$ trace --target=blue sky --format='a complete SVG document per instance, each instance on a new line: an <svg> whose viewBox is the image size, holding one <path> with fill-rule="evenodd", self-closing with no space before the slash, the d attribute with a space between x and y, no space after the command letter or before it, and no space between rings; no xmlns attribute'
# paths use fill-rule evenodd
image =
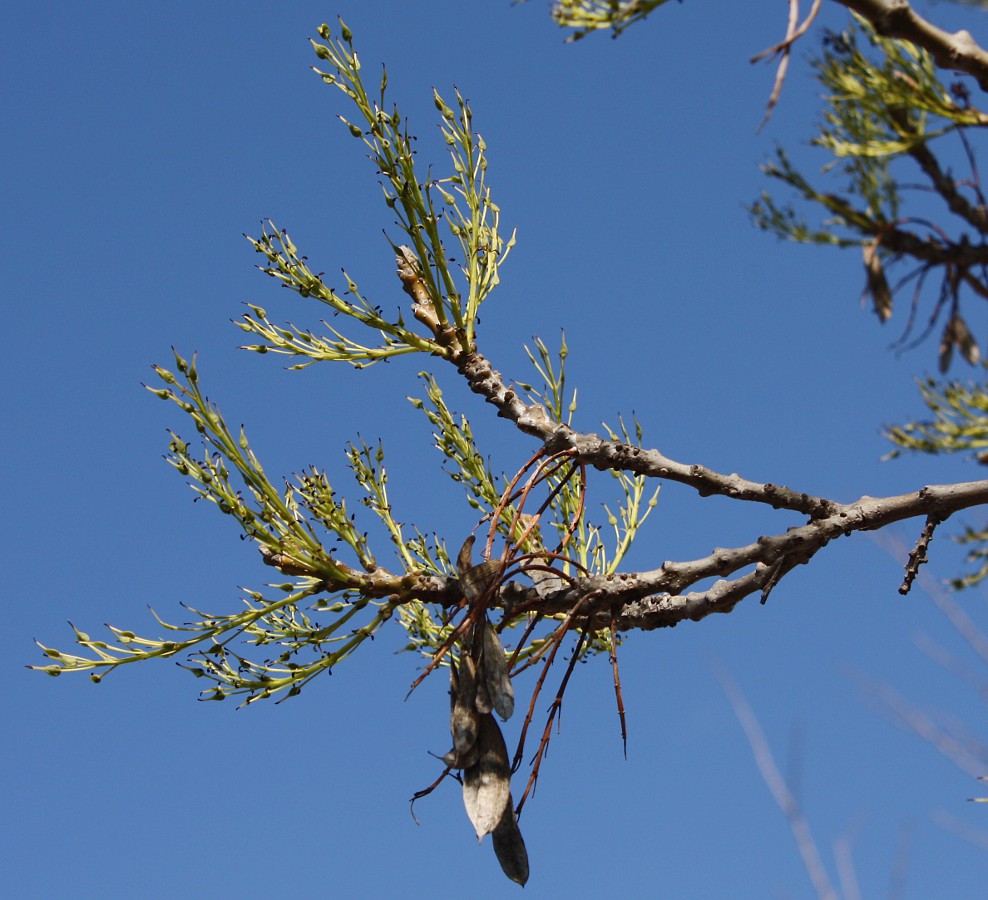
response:
<svg viewBox="0 0 988 900"><path fill-rule="evenodd" d="M480 348L508 378L532 378L522 347L538 334L553 345L565 326L583 430L636 413L649 443L673 458L848 501L980 476L960 459L885 461L880 425L921 413L912 379L935 365L933 344L895 356L902 314L883 327L858 303L864 275L855 255L782 244L752 228L744 208L764 185L756 165L781 141L812 169L826 162L804 146L820 104L804 62L816 39L804 40L773 122L757 135L774 69L747 61L784 32L784 4L672 3L616 42L601 37L566 46L542 4L367 1L359 3L30 3L7 11L2 60L5 237L4 472L7 636L2 894L19 897L317 896L513 896L488 847L477 847L454 785L417 804L415 826L406 800L437 774L430 752L446 751L445 687L433 678L404 703L418 660L401 654L397 625L292 703L245 708L195 702L199 684L169 662L116 672L97 688L83 675L50 679L22 667L42 660L31 639L69 648L68 620L93 633L104 623L154 632L147 606L177 619L180 604L231 611L241 586L258 587L272 576L249 547L163 463L169 426L190 437L186 423L140 388L174 347L199 354L201 381L232 423L244 421L269 474L324 465L343 489L346 440L382 437L400 516L455 543L475 522L430 450L429 426L403 398L419 393L420 357L360 372L329 364L287 373L276 359L237 351L243 334L229 324L247 300L265 306L273 320L315 326L321 314L261 276L244 237L268 217L287 229L320 270L346 269L385 308L404 303L383 231L391 223L372 170L336 118L343 100L309 71L316 26L342 13L369 72L386 60L392 92L420 139L420 158L445 163L430 89L467 96L489 148L489 184L519 242L480 321ZM902 565L875 538L861 534L833 545L780 584L765 607L750 599L731 615L627 639L621 659L630 736L624 761L607 662L595 659L578 670L536 794L521 820L533 865L525 896L804 897L811 891L786 823L759 777L750 749L714 673L719 664L733 673L795 783L833 879L833 841L849 835L863 895L885 896L903 832L910 834L905 897L975 897L985 853L936 824L937 810L986 831L983 809L966 802L981 786L868 707L849 672L866 674L985 733L977 694L923 655L913 641L920 633L967 652L926 595L898 596ZM795 523L784 514L735 506L668 485L628 564L639 567L698 557ZM513 469L533 448L439 369L451 405L468 414L501 468ZM930 568L935 578L957 571L959 553L938 535ZM959 597L976 621L988 626L983 590ZM844 12L827 3L822 24L841 28ZM938 22L961 21L958 9L935 5ZM973 307L967 320L983 339L985 313ZM894 532L908 547L920 527L913 522Z"/></svg>

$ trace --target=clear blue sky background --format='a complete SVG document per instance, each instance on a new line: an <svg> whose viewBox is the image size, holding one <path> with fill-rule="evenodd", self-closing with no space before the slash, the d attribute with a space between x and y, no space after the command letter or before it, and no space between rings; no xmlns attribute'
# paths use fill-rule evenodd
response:
<svg viewBox="0 0 988 900"><path fill-rule="evenodd" d="M180 601L209 610L233 610L240 585L257 587L272 577L251 548L162 461L168 427L191 433L174 408L157 402L139 386L175 347L199 354L202 382L233 424L243 420L270 474L323 465L345 493L344 444L357 434L384 439L398 514L457 543L474 523L460 493L436 467L426 422L402 398L418 392L419 357L362 372L326 365L286 373L276 359L236 351L243 335L229 324L247 299L265 305L273 320L316 325L320 314L260 275L244 238L266 216L288 229L319 270L346 268L385 309L404 303L382 231L391 222L368 162L336 119L344 99L308 71L316 25L343 14L369 73L386 60L394 95L420 138L420 158L444 165L430 89L462 90L489 145L489 182L520 243L481 321L481 348L509 378L531 378L521 344L566 330L583 429L636 412L648 443L675 458L848 501L982 474L957 459L884 462L880 424L920 413L912 378L933 365L932 343L899 358L887 349L903 324L902 311L883 329L858 302L863 276L855 255L780 244L753 229L743 208L764 184L756 166L780 140L813 168L825 162L803 146L820 107L804 61L820 35L802 42L776 118L756 135L774 72L747 59L782 36L786 4L673 3L616 42L600 37L566 47L541 1L305 3L21 3L6 10L2 46L5 353L3 515L6 628L1 894L8 897L517 896L486 846L477 848L454 784L418 804L415 826L406 801L438 773L427 751L446 751L445 687L434 679L403 703L418 660L391 652L402 643L397 625L294 702L248 708L195 702L200 684L169 662L115 673L97 688L83 675L51 679L22 668L42 659L31 638L69 648L68 620L93 633L104 623L155 632L146 605L177 620ZM628 639L621 656L630 729L629 760L623 760L607 662L595 659L578 671L535 798L521 821L533 864L525 897L808 897L811 891L786 823L759 777L750 749L713 672L719 663L735 675L795 783L833 879L833 841L849 836L863 896L886 896L904 828L909 835L904 897L982 897L985 853L936 824L937 810L984 831L986 811L966 802L981 785L868 707L848 672L865 673L985 734L978 696L916 650L917 633L966 652L927 596L898 597L902 565L871 537L841 540L783 582L765 607L749 599L734 614ZM629 564L647 568L782 530L796 519L668 487ZM533 447L465 393L450 370L437 372L453 405L471 416L500 468L513 469ZM956 572L958 552L938 537L932 575ZM988 624L981 590L960 598L976 619ZM840 28L846 14L827 3L822 24ZM984 340L984 310L970 309L971 328ZM936 5L939 21L960 20L961 10ZM896 532L909 545L917 522Z"/></svg>

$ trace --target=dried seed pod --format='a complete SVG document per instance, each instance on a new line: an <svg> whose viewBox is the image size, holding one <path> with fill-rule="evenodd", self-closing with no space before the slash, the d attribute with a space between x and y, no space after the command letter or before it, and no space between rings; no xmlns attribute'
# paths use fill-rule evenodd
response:
<svg viewBox="0 0 988 900"><path fill-rule="evenodd" d="M476 765L479 759L479 748L477 743L476 743L466 752L460 753L452 749L441 757L442 762L451 769L466 769Z"/></svg>
<svg viewBox="0 0 988 900"><path fill-rule="evenodd" d="M473 603L481 599L493 583L501 567L501 560L486 560L475 566L471 565L472 555L472 549L475 539L475 535L470 535L463 544L457 558L457 574L461 589L468 602Z"/></svg>
<svg viewBox="0 0 988 900"><path fill-rule="evenodd" d="M491 714L480 716L477 744L480 754L477 764L463 770L463 797L468 816L474 827L479 840L495 829L502 818L506 807L510 807L510 768L505 742L499 726Z"/></svg>
<svg viewBox="0 0 988 900"><path fill-rule="evenodd" d="M510 719L514 709L514 698L513 687L507 673L507 661L505 652L495 629L489 621L485 621L482 634L481 671L483 677L477 680L484 684L493 709L505 720Z"/></svg>
<svg viewBox="0 0 988 900"><path fill-rule="evenodd" d="M470 631L461 648L461 655L470 654L472 663L475 668L475 686L474 707L479 714L486 714L492 712L493 706L484 670L483 645L483 633L486 616L482 622L476 622Z"/></svg>
<svg viewBox="0 0 988 900"><path fill-rule="evenodd" d="M494 709L486 678L484 677L483 668L483 660L481 657L480 668L476 681L476 688L474 705L477 712L481 714L489 714Z"/></svg>
<svg viewBox="0 0 988 900"><path fill-rule="evenodd" d="M524 887L529 877L529 865L526 847L517 823L512 800L509 793L508 802L500 820L492 833L493 847L502 870L509 879Z"/></svg>
<svg viewBox="0 0 988 900"><path fill-rule="evenodd" d="M470 603L474 603L481 599L490 588L496 579L501 569L501 560L491 559L472 567L460 576L459 580L464 595Z"/></svg>
<svg viewBox="0 0 988 900"><path fill-rule="evenodd" d="M451 655L450 660L450 688L449 692L450 698L450 707L451 713L455 706L459 691L459 679L457 667Z"/></svg>
<svg viewBox="0 0 988 900"><path fill-rule="evenodd" d="M475 542L475 535L470 534L463 543L457 557L456 569L458 576L462 578L463 574L472 567L472 549Z"/></svg>
<svg viewBox="0 0 988 900"><path fill-rule="evenodd" d="M557 574L551 571L547 571L545 567L551 566L551 560L547 558L543 561L530 564L523 569L531 580L537 594L541 597L545 597L568 586L566 581ZM540 565L544 568L536 568L535 565Z"/></svg>
<svg viewBox="0 0 988 900"><path fill-rule="evenodd" d="M450 726L455 752L461 755L466 754L476 743L478 735L478 714L475 706L476 686L477 681L474 661L468 653L461 653L459 669L454 673L451 669L451 687L455 673L457 683L455 691L451 691L452 705L450 720Z"/></svg>

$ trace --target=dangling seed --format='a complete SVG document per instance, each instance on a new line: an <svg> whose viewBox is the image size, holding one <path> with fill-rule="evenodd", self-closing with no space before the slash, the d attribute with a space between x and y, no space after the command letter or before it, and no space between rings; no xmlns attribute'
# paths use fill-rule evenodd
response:
<svg viewBox="0 0 988 900"><path fill-rule="evenodd" d="M459 690L459 680L457 668L455 663L452 659L451 653L450 668L450 688L449 692L450 698L450 707L451 713L455 706Z"/></svg>
<svg viewBox="0 0 988 900"><path fill-rule="evenodd" d="M469 654L475 675L474 682L474 707L478 713L483 714L490 713L493 708L485 677L483 673L483 626L482 622L476 622L464 639L461 649L461 656Z"/></svg>
<svg viewBox="0 0 988 900"><path fill-rule="evenodd" d="M459 577L462 578L464 573L468 571L472 566L472 549L475 542L475 535L471 534L466 539L461 547L457 557L456 569Z"/></svg>
<svg viewBox="0 0 988 900"><path fill-rule="evenodd" d="M457 574L463 594L470 603L474 603L481 599L493 583L501 567L501 560L486 560L475 566L471 565L472 557L472 548L475 541L475 535L470 535L463 544L457 558Z"/></svg>
<svg viewBox="0 0 988 900"><path fill-rule="evenodd" d="M498 860L505 875L511 880L522 886L527 882L529 875L529 865L526 847L517 823L512 800L509 793L508 802L500 820L492 833L493 846Z"/></svg>
<svg viewBox="0 0 988 900"><path fill-rule="evenodd" d="M514 705L513 687L507 673L507 662L505 652L495 629L489 621L485 621L482 636L481 668L487 695L494 710L505 720L509 719L513 713Z"/></svg>
<svg viewBox="0 0 988 900"><path fill-rule="evenodd" d="M469 750L464 753L458 753L455 748L446 753L441 759L444 764L452 769L466 769L476 765L479 759L479 748L476 742Z"/></svg>
<svg viewBox="0 0 988 900"><path fill-rule="evenodd" d="M479 673L476 681L475 708L479 714L488 714L492 712L493 708L492 699L489 690L486 677L482 673ZM481 657L480 667L483 668L483 660Z"/></svg>
<svg viewBox="0 0 988 900"><path fill-rule="evenodd" d="M480 717L477 745L480 751L479 762L463 771L463 797L468 816L475 829L479 841L497 827L510 801L510 767L503 735L494 717L488 714Z"/></svg>
<svg viewBox="0 0 988 900"><path fill-rule="evenodd" d="M476 687L476 673L474 661L468 653L461 653L459 669L456 673L457 685L452 701L452 707L450 719L450 726L455 752L461 755L466 754L476 743L478 735L478 716L475 705ZM453 676L451 669L451 684Z"/></svg>
<svg viewBox="0 0 988 900"><path fill-rule="evenodd" d="M472 567L459 575L460 585L464 595L470 603L475 603L483 597L493 584L501 569L501 560L491 559Z"/></svg>

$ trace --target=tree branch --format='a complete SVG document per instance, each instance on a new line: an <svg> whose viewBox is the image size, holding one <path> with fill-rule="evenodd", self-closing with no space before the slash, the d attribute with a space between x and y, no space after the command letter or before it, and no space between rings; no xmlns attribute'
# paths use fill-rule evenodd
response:
<svg viewBox="0 0 988 900"><path fill-rule="evenodd" d="M945 69L961 71L974 77L984 91L988 92L988 53L979 46L966 29L951 34L939 28L918 14L907 0L836 0L838 2L867 19L881 36L907 40L929 51L938 66Z"/></svg>
<svg viewBox="0 0 988 900"><path fill-rule="evenodd" d="M498 415L515 422L519 429L542 440L548 453L570 452L580 461L601 470L619 470L693 486L701 496L718 495L800 512L811 517L809 522L773 536L763 536L747 546L729 549L717 548L707 557L687 562L667 562L653 571L589 576L547 596L516 583L503 586L498 603L510 616L530 609L548 615L570 612L582 598L592 595L596 598L584 613L595 629L609 627L613 610L620 609L615 625L621 631L671 627L686 619L697 621L713 613L729 613L743 598L760 591L763 601L786 573L804 563L835 538L855 532L882 528L896 521L921 516L940 522L961 509L988 502L988 480L926 487L909 494L883 498L864 497L846 505L772 484L753 483L737 474L725 475L700 465L679 463L654 450L575 431L565 424L554 422L541 404L524 402L483 355L473 351L454 360L471 389L497 408ZM684 593L689 587L709 578L721 579L706 590Z"/></svg>
<svg viewBox="0 0 988 900"><path fill-rule="evenodd" d="M949 173L942 170L935 156L925 144L917 144L909 149L908 153L922 169L932 183L935 190L942 198L953 213L963 219L979 232L983 234L988 233L988 208L982 205L974 205L960 193L954 180Z"/></svg>
<svg viewBox="0 0 988 900"><path fill-rule="evenodd" d="M570 450L582 461L600 470L619 470L693 486L701 496L720 495L735 499L765 503L775 508L791 509L813 517L830 515L840 504L771 483L764 484L748 480L737 474L724 475L697 464L684 464L666 457L657 450L642 448L627 442L601 439L597 434L576 432L565 424L554 422L542 404L524 402L513 389L506 385L502 376L481 353L475 352L456 358L457 369L466 379L471 390L481 395L498 409L498 415L512 421L524 432L542 440L551 454Z"/></svg>
<svg viewBox="0 0 988 900"><path fill-rule="evenodd" d="M536 610L545 616L569 612L584 598L593 594L594 601L586 605L584 614L594 628L610 627L612 609L620 609L615 625L619 631L644 630L674 626L685 620L697 621L714 613L729 613L743 598L760 591L764 598L787 572L806 562L833 539L859 531L880 529L894 522L918 516L934 517L940 522L959 510L988 502L988 480L926 487L913 493L883 498L863 497L852 504L834 504L834 513L778 534L759 537L754 543L738 548L717 548L708 556L687 562L667 562L653 571L582 577L563 589L542 598L535 589L511 582L503 587L496 603L510 615ZM711 577L721 579L705 590L683 594L683 590Z"/></svg>

